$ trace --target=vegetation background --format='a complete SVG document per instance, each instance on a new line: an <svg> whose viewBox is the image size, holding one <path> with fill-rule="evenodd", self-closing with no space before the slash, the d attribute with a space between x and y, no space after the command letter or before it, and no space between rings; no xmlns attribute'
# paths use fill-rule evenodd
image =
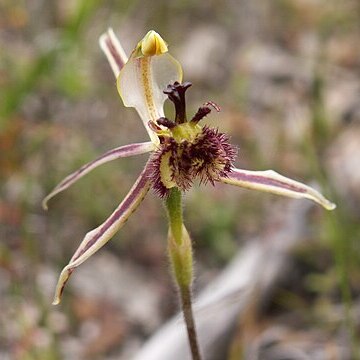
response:
<svg viewBox="0 0 360 360"><path fill-rule="evenodd" d="M317 207L308 213L306 235L291 255L289 269L263 304L252 327L252 337L241 336L249 329L245 319L239 317L239 327L231 334L227 354L218 354L219 358L241 359L241 353L266 332L281 328L286 332L275 340L288 350L286 359L304 359L290 349L299 349L311 359L355 359L360 319L360 238L360 0L229 0L187 1L0 0L0 359L129 359L141 345L177 308L176 294L167 267L165 214L159 199L151 193L125 227L110 243L77 271L65 292L62 305L55 307L50 306L57 277L87 231L101 223L122 199L141 170L146 157L119 160L98 169L51 202L47 213L41 209L41 200L62 178L82 164L109 149L124 144L146 140L147 136L134 111L124 108L117 93L112 73L98 45L98 36L112 26L128 53L149 29L157 30L170 43L170 52L183 63L185 79L195 84L188 93L189 112L194 112L204 101L213 100L222 107L221 113L209 116L208 122L231 134L232 143L239 145L238 167L257 170L270 168L301 181L317 183L328 197L339 205L336 211L328 213ZM252 236L268 237L263 225L286 199L218 185L195 187L186 195L185 218L194 240L197 269L196 292L212 280ZM281 359L265 354L261 359Z"/></svg>

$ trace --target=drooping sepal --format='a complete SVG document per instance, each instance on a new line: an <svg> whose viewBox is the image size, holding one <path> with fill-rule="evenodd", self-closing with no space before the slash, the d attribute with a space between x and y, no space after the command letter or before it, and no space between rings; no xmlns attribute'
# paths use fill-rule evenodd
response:
<svg viewBox="0 0 360 360"><path fill-rule="evenodd" d="M68 264L61 272L57 285L53 302L54 306L59 303L65 286L74 269L80 265L109 241L119 229L123 226L130 216L137 208L147 193L150 187L150 183L148 179L147 171L148 171L146 166L145 168L125 198L104 223L86 234L83 240Z"/></svg>
<svg viewBox="0 0 360 360"><path fill-rule="evenodd" d="M102 155L94 160L88 163L83 165L81 168L69 175L56 186L43 200L42 205L46 211L48 207L47 204L49 200L59 193L65 190L77 181L97 167L103 164L119 158L128 157L142 154L147 153L154 150L156 148L152 142L146 142L144 143L139 143L131 144L112 149Z"/></svg>
<svg viewBox="0 0 360 360"><path fill-rule="evenodd" d="M309 199L321 205L328 210L332 210L336 208L336 205L325 198L321 193L309 186L281 175L272 170L260 171L252 171L233 168L227 177L222 177L221 182L237 186L244 188L258 190L271 193L300 199L305 198Z"/></svg>

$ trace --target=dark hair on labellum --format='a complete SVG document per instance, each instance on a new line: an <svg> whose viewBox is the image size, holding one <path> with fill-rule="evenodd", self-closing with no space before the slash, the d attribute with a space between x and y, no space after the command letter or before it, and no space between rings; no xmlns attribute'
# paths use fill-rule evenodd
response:
<svg viewBox="0 0 360 360"><path fill-rule="evenodd" d="M229 143L229 138L227 135L207 126L201 128L196 124L214 109L219 112L221 108L211 101L207 102L201 106L191 120L196 130L195 138L190 137L176 140L172 137L173 129L179 126L186 122L186 111L185 92L192 84L188 82L182 84L176 82L173 84L168 85L164 92L174 104L176 112L175 122L165 117L161 117L156 122L149 122L149 127L159 134L160 145L151 157L149 165L149 178L152 184L154 191L161 197L167 196L171 187L175 186L184 191L188 190L192 185L194 180L198 178L201 183L210 183L214 185L215 181L219 181L223 177L227 177L231 169L237 153L237 149ZM161 125L171 130L166 133L162 133Z"/></svg>
<svg viewBox="0 0 360 360"><path fill-rule="evenodd" d="M222 177L227 177L230 171L237 152L236 148L229 143L229 139L227 135L215 129L205 126L192 143L186 140L178 143L172 138L166 138L159 149L154 152L149 164L150 176L154 191L161 197L167 196L169 190L163 180L161 172L162 161L166 160L165 156L168 156L168 168L170 175L170 180L174 182L181 190L186 191L191 187L194 180L199 177L201 183L206 183L210 182L212 185Z"/></svg>

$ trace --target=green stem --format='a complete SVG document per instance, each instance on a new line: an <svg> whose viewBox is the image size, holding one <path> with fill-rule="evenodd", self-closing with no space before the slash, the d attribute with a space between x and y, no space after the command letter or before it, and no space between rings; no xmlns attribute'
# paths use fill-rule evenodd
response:
<svg viewBox="0 0 360 360"><path fill-rule="evenodd" d="M181 191L177 188L171 188L168 196L165 201L166 208L167 210L169 223L172 234L177 244L181 246L182 240L182 229L183 225L182 206L182 196Z"/></svg>
<svg viewBox="0 0 360 360"><path fill-rule="evenodd" d="M169 256L176 283L180 292L181 303L184 319L186 325L189 343L190 348L193 360L201 360L201 358L192 307L192 297L191 293L192 277L192 246L190 238L183 224L182 207L182 196L181 191L177 188L172 188L168 196L165 201L170 229L168 241Z"/></svg>

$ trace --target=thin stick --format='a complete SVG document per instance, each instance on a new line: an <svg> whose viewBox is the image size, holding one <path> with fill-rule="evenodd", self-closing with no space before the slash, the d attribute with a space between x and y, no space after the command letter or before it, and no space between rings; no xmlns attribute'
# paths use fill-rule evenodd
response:
<svg viewBox="0 0 360 360"><path fill-rule="evenodd" d="M193 316L192 305L192 300L191 291L189 287L180 287L180 290L182 306L183 314L186 325L189 343L193 360L201 360L201 357L198 344L197 338L197 334L194 320Z"/></svg>

